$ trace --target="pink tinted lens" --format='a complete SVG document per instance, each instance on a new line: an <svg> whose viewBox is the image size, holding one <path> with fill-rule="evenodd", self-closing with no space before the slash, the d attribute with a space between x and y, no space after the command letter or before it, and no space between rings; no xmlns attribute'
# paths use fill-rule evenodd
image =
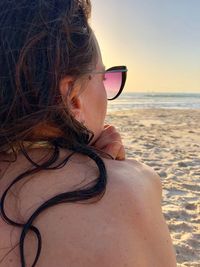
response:
<svg viewBox="0 0 200 267"><path fill-rule="evenodd" d="M115 97L119 91L121 87L122 79L122 74L119 70L119 72L107 72L105 73L105 77L104 84L108 99L111 99Z"/></svg>

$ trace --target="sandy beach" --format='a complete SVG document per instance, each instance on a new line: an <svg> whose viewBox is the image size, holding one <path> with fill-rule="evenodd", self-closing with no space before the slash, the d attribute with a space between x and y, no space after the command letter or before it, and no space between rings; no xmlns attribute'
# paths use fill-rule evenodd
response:
<svg viewBox="0 0 200 267"><path fill-rule="evenodd" d="M106 122L115 126L121 133L126 149L127 157L136 159L152 167L161 177L163 188L163 212L168 224L175 249L177 257L178 267L200 267L200 110L156 109L135 109L133 110L117 111L109 112L107 117Z"/></svg>

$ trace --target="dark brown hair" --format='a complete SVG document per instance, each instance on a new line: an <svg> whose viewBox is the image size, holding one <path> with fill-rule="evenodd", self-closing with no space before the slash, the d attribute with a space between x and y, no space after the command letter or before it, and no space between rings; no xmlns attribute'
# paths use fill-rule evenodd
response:
<svg viewBox="0 0 200 267"><path fill-rule="evenodd" d="M44 210L59 203L72 202L90 199L96 196L102 197L105 192L107 177L105 166L99 154L88 144L93 137L93 133L76 120L70 112L69 107L63 105L59 90L59 84L62 78L68 75L73 76L75 81L93 68L97 61L97 50L93 33L88 23L91 10L90 0L23 0L19 1L13 0L0 0L0 126L0 152L11 148L17 158L16 145L20 146L24 155L32 164L31 169L17 176L5 191L1 198L1 216L6 223L22 228L19 244L22 267L26 266L24 255L24 241L28 232L32 231L37 236L38 248L33 266L37 263L41 249L41 238L39 230L33 225L35 218ZM64 192L53 197L38 207L29 219L22 223L11 220L5 213L4 204L7 193L12 186L27 176L45 169L55 169L63 167L72 155L77 152L86 155L95 162L99 171L99 176L93 180L92 186L69 192ZM41 164L32 161L23 145L23 141L37 141L48 141L54 147L53 152L47 160ZM55 127L61 134L57 136L32 135L34 131L41 122L50 127ZM59 163L59 148L66 148L72 151L71 155Z"/></svg>

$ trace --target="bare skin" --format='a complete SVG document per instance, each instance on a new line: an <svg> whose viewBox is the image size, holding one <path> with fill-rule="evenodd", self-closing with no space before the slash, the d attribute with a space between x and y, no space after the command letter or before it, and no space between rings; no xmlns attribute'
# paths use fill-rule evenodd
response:
<svg viewBox="0 0 200 267"><path fill-rule="evenodd" d="M174 253L169 233L161 211L161 186L160 179L151 168L134 160L114 160L104 159L108 173L108 182L106 192L102 200L94 204L62 204L49 209L40 216L35 222L42 235L43 248L37 267L67 266L74 267L105 267L113 266L120 267L124 266L129 267L172 267L176 266ZM70 190L85 178L85 183L96 177L97 173L94 163L80 155L76 155L65 167L55 172L50 171L33 176L20 190L20 184L14 191L17 195L17 200L10 194L6 207L9 217L19 220L26 220L39 205L53 195ZM11 247L18 243L20 230L9 226L0 219L0 230L1 234L0 245L0 260L4 257ZM123 150L118 144L120 134L112 126L107 134L102 135L105 140L98 139L98 144L103 144L115 158ZM6 179L0 180L0 193L2 194L13 177L30 165L20 154L17 162L12 164L7 170ZM17 246L0 264L1 267L19 267L19 250ZM32 263L35 257L36 245L34 237L30 234L26 242L27 251L26 256L27 263ZM32 149L31 154L34 159L47 152L40 149ZM67 151L62 151L61 157L67 156ZM20 211L16 209L16 204L20 204ZM112 135L112 140L109 144Z"/></svg>

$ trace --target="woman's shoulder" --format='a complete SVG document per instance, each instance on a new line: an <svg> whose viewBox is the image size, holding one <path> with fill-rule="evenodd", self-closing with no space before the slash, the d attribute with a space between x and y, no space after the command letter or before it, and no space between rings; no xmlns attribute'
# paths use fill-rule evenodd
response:
<svg viewBox="0 0 200 267"><path fill-rule="evenodd" d="M137 266L133 263L138 261L136 255L140 253L137 248L137 239L135 235L138 221L141 217L137 218L138 209L141 213L144 206L141 195L148 191L148 185L146 176L153 176L152 170L145 166L141 163L133 160L118 161L104 160L108 175L108 179L105 194L99 201L91 204L73 203L69 203L58 205L49 209L44 215L38 218L36 224L42 233L47 250L52 251L52 255L41 257L41 266L49 266L49 261L57 261L57 266L61 266L62 261L60 257L71 266L123 266L124 262L127 262L127 266ZM66 251L71 251L71 254L67 256ZM66 171L63 169L62 174ZM75 260L75 265L72 264Z"/></svg>
<svg viewBox="0 0 200 267"><path fill-rule="evenodd" d="M132 180L134 177L143 176L147 177L151 180L152 179L160 181L160 177L155 171L153 168L147 165L142 162L135 159L115 160L111 160L105 159L104 162L108 170L119 173L121 176L122 174L125 178L127 173L128 174L130 175L126 178L132 177Z"/></svg>
<svg viewBox="0 0 200 267"><path fill-rule="evenodd" d="M101 200L95 203L89 205L85 204L71 203L67 205L63 204L48 211L42 219L42 215L37 222L43 234L48 251L52 251L53 255L49 258L44 257L41 262L41 266L48 266L49 259L61 262L56 266L61 266L62 260L72 266L121 266L125 263L129 266L149 266L170 267L175 266L175 259L168 230L161 211L161 186L159 177L152 168L142 163L135 160L113 161L105 159L104 162L106 166L108 177L106 192ZM71 251L70 256L66 254L66 251ZM73 265L73 261L77 263Z"/></svg>
<svg viewBox="0 0 200 267"><path fill-rule="evenodd" d="M137 266L141 263L140 260L145 254L142 248L146 243L143 239L143 235L152 235L152 241L159 245L160 240L155 232L154 225L163 225L160 208L160 178L152 168L136 160L129 159L122 161L103 159L105 164L108 176L107 184L104 196L98 202L90 204L74 203L64 203L51 207L37 217L34 224L40 231L42 235L42 252L38 266L62 266L65 264L71 266L123 266L124 262L127 262L127 266ZM25 217L29 217L39 203L43 204L40 199L47 200L50 196L69 191L76 184L89 176L96 178L98 174L94 164L86 162L82 164L75 160L73 164L67 165L60 170L48 172L44 172L38 177L29 181L21 190L21 212ZM32 263L32 251L36 251L35 250L31 241L27 243L29 248L33 248L27 253L27 257ZM161 232L160 230L159 235L167 240L167 234ZM148 223L152 224L152 228L148 228ZM173 266L161 264L156 266ZM166 228L162 231L166 232ZM158 240L155 240L155 235Z"/></svg>
<svg viewBox="0 0 200 267"><path fill-rule="evenodd" d="M149 190L158 193L158 197L162 198L161 197L161 193L162 189L161 180L160 176L155 172L153 168L135 159L127 159L123 161L114 161L106 160L104 161L107 168L108 174L110 178L112 186L113 185L122 187L125 189L126 187L129 192L130 190L130 197L134 197L138 195L141 196L143 191Z"/></svg>
<svg viewBox="0 0 200 267"><path fill-rule="evenodd" d="M107 173L107 181L104 195L95 205L84 205L76 203L68 203L65 208L77 206L78 210L85 210L85 206L87 207L88 212L94 213L98 210L109 210L110 215L115 210L120 208L124 210L124 216L128 215L136 209L146 205L146 203L153 201L160 205L162 192L162 187L160 177L151 167L134 159L127 159L122 161L105 159L103 158ZM60 170L49 173L40 179L40 188L38 188L38 183L33 181L33 185L31 185L31 190L37 191L37 195L41 195L46 188L45 194L43 195L44 199L48 199L52 193L55 195L64 192L71 191L73 188L77 190L83 185L89 183L97 178L99 173L94 163L86 160L85 164L81 164L76 159L71 166L66 166ZM27 185L27 188L23 188L26 192L30 191L30 186ZM59 209L62 214L63 206ZM48 178L49 182L44 178ZM58 207L56 207L57 211Z"/></svg>
<svg viewBox="0 0 200 267"><path fill-rule="evenodd" d="M107 170L108 178L105 193L99 201L91 204L75 203L64 203L51 207L37 217L34 224L42 234L42 252L37 266L61 266L65 265L74 266L122 266L126 262L128 267L139 266L176 266L171 263L167 263L168 258L173 257L168 233L161 213L160 204L161 186L159 177L152 168L136 160L129 160L119 161L103 159ZM71 163L71 172L69 166L65 166L59 170L41 174L41 176L33 180L32 184L23 185L24 190L28 195L39 196L39 198L34 197L34 202L32 197L24 204L26 212L31 206L35 208L35 203L39 204L42 199L47 200L50 196L64 192L68 192L73 184L79 181L79 176L81 176L81 180L89 176L96 178L98 174L94 164L90 164L86 161L85 165L78 162ZM26 243L30 249L26 256L31 263L35 248L29 239ZM149 265L145 264L149 261L153 263ZM30 214L35 210L33 209L28 212ZM159 252L161 256L157 259Z"/></svg>

